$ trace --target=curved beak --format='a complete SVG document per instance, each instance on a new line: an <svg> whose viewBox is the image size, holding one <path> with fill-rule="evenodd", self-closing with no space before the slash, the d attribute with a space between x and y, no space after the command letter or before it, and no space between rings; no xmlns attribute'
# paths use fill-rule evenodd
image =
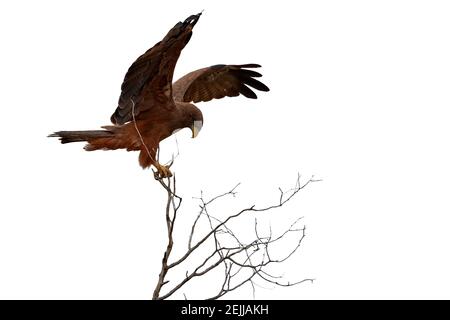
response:
<svg viewBox="0 0 450 320"><path fill-rule="evenodd" d="M195 120L191 127L192 134L192 138L198 137L197 136L198 134L202 128L203 124L203 122L201 121Z"/></svg>

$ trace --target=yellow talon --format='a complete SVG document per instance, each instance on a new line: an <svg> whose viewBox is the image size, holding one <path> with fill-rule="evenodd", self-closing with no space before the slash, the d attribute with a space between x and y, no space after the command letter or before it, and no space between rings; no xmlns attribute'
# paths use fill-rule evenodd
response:
<svg viewBox="0 0 450 320"><path fill-rule="evenodd" d="M159 180L160 179L172 177L172 174L169 168L171 167L159 164L155 164L155 166L157 169L156 173L155 171L154 173L155 179Z"/></svg>

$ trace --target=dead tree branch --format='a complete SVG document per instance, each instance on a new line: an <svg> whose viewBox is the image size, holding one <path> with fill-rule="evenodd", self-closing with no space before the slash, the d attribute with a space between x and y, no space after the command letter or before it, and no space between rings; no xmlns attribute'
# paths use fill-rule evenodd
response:
<svg viewBox="0 0 450 320"><path fill-rule="evenodd" d="M232 230L231 223L237 221L240 216L251 214L258 214L280 208L288 202L311 183L319 181L313 177L302 184L300 174L293 188L284 191L279 187L280 195L277 203L264 207L258 207L252 205L233 214L222 220L212 215L209 211L210 205L226 197L236 197L238 184L229 191L207 200L204 197L203 192L197 199L200 203L200 210L193 221L187 241L187 247L185 251L180 257L169 262L174 244L174 229L176 218L182 202L182 198L176 194L176 177L158 180L161 185L167 193L166 212L166 223L168 235L168 242L163 257L158 281L153 293L153 299L158 300L167 299L195 278L203 276L219 268L223 268L223 279L219 284L217 293L206 299L217 299L247 284L251 286L254 294L258 281L284 287L296 285L313 279L304 279L292 282L283 281L282 277L271 273L268 266L285 262L298 250L305 236L305 226L299 227L300 218L296 219L284 232L274 236L270 227L268 234L262 234L261 229L258 225L258 217L254 218L253 237L250 241L241 240L239 236ZM186 271L184 278L173 285L162 294L162 289L169 282L165 279L169 271L184 262L201 248L208 248L207 243L212 244L210 251L194 268L191 272ZM281 256L276 258L269 252L271 247L292 235L297 238L291 249ZM199 221L205 217L210 230L208 231L195 242L194 239L199 227Z"/></svg>

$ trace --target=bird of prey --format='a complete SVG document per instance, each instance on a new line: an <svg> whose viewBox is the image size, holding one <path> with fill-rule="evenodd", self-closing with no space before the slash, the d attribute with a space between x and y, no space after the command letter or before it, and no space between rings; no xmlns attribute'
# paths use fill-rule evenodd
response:
<svg viewBox="0 0 450 320"><path fill-rule="evenodd" d="M261 67L257 64L228 65L220 64L201 69L191 72L172 84L174 69L177 61L182 50L190 40L193 28L199 20L201 13L189 17L183 22L178 22L167 34L163 39L139 57L129 68L122 83L118 106L111 117L112 125L103 126L101 130L75 131L58 131L48 136L53 137L59 137L61 143L82 142L88 142L84 148L86 151L126 149L128 151L140 151L139 162L144 169L153 165L157 170L155 174L157 178L164 178L172 176L169 166L160 164L157 160L157 154L160 142L178 130L189 127L192 131L192 138L196 137L203 125L203 114L193 103L204 102L225 97L233 97L241 94L247 98L256 99L257 95L249 87L262 91L269 91L268 87L254 78L261 77L261 73L249 69Z"/></svg>

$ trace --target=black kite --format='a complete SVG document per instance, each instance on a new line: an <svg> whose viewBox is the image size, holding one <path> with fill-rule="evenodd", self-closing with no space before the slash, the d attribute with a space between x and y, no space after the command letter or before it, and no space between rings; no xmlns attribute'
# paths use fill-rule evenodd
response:
<svg viewBox="0 0 450 320"><path fill-rule="evenodd" d="M192 138L196 137L203 124L203 116L201 112L192 102L199 102L226 97L233 97L241 94L248 98L257 99L256 95L249 87L262 91L269 91L268 87L256 79L262 75L250 69L260 67L256 64L234 65L216 65L191 72L172 84L174 69L181 51L190 40L193 28L202 13L188 17L184 22L177 23L160 42L140 56L131 66L125 76L122 86L118 106L111 118L113 125L103 126L103 130L75 131L58 131L49 136L54 137L59 137L62 143L86 141L85 151L125 149L129 151L140 151L139 162L143 169L154 165L160 178L172 176L169 167L160 164L156 159L160 141L170 136L177 130L189 127L192 131Z"/></svg>

